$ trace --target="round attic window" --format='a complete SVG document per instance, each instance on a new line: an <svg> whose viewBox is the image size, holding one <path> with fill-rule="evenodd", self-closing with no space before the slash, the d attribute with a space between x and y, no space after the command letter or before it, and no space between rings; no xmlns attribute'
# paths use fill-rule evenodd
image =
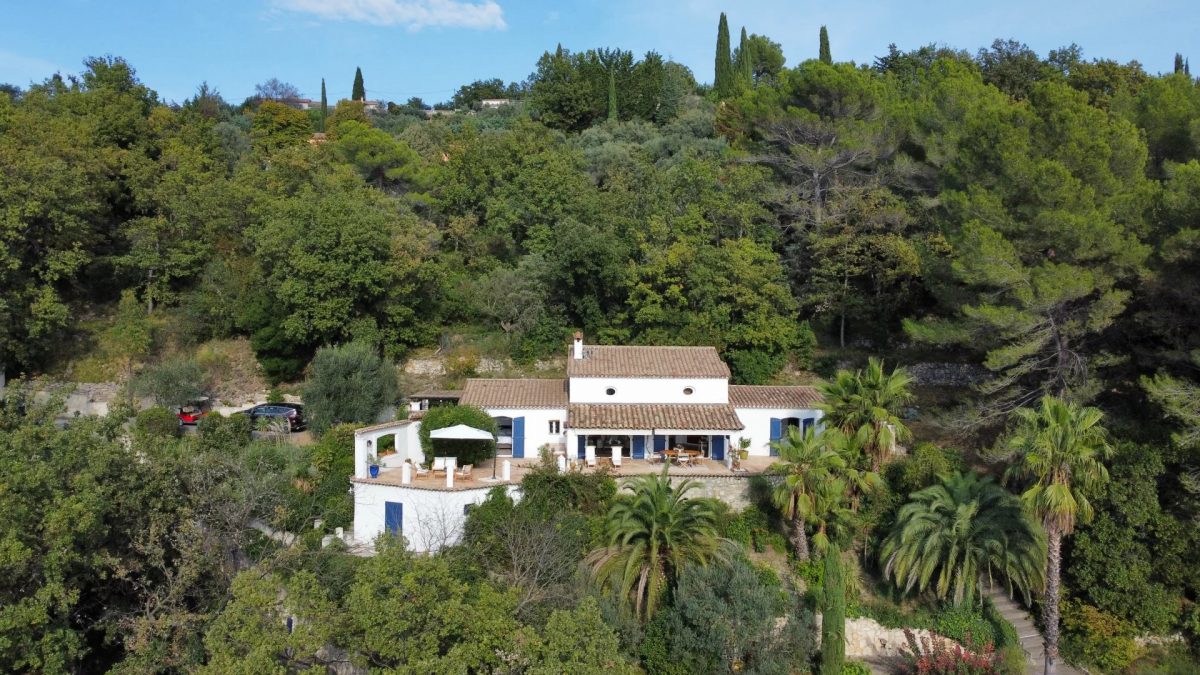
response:
<svg viewBox="0 0 1200 675"><path fill-rule="evenodd" d="M689 386L690 387L685 387L683 390L683 394L686 395L691 395L695 392L693 388Z"/></svg>
<svg viewBox="0 0 1200 675"><path fill-rule="evenodd" d="M610 387L608 388L607 388L605 393L610 396L615 395L616 391L614 387Z"/></svg>

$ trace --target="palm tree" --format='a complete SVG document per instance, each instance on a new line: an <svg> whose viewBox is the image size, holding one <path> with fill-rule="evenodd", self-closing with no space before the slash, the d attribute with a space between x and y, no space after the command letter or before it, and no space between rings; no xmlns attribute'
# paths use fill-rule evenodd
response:
<svg viewBox="0 0 1200 675"><path fill-rule="evenodd" d="M775 486L772 496L775 504L790 523L791 540L799 560L804 561L810 558L809 542L806 531L806 525L814 514L814 493L817 485L846 468L844 460L829 444L830 431L818 436L812 426L803 431L797 427L789 427L787 434L783 440L771 444L779 451L782 461L772 466L772 471L783 476L783 480Z"/></svg>
<svg viewBox="0 0 1200 675"><path fill-rule="evenodd" d="M1023 408L1015 411L1016 427L1007 442L1015 454L1015 461L1006 473L1006 479L1013 478L1030 483L1021 498L1026 509L1045 525L1048 545L1045 596L1042 619L1045 626L1045 673L1054 674L1058 651L1059 627L1059 594L1061 575L1061 546L1063 537L1072 535L1076 522L1089 522L1094 511L1085 494L1107 481L1108 474L1103 462L1112 452L1101 424L1103 413L1096 408L1084 407L1047 395L1036 409Z"/></svg>
<svg viewBox="0 0 1200 675"><path fill-rule="evenodd" d="M715 558L723 558L722 546L728 542L717 535L716 512L711 499L689 499L686 494L698 485L686 479L673 489L664 467L662 475L641 476L631 479L629 485L633 494L617 500L607 514L606 524L609 544L591 552L585 560L594 580L606 588L617 590L624 601L632 601L635 616L644 620L652 616L667 589L672 586L680 569L689 564L704 565Z"/></svg>
<svg viewBox="0 0 1200 675"><path fill-rule="evenodd" d="M1008 581L1010 594L1014 587L1024 593L1028 603L1029 591L1042 588L1046 549L1045 536L1039 527L1024 514L1020 500L991 480L972 473L956 473L942 478L940 483L914 493L898 513L896 524L879 551L884 575L906 592L931 590L940 600L952 595L954 605L972 601L977 590L982 597L984 580L991 582L997 574Z"/></svg>
<svg viewBox="0 0 1200 675"><path fill-rule="evenodd" d="M872 459L871 470L877 472L897 441L911 439L911 433L901 420L899 414L903 405L913 398L909 388L913 378L902 368L895 368L889 375L884 372L882 360L871 357L865 370L838 372L833 381L820 386L825 401L822 405L827 423L842 429L847 434L864 433L866 450Z"/></svg>
<svg viewBox="0 0 1200 675"><path fill-rule="evenodd" d="M844 478L830 478L817 484L812 495L812 511L808 520L814 527L812 542L814 550L821 554L826 554L829 550L832 542L845 532L849 531L854 520L854 513L847 507L848 485Z"/></svg>
<svg viewBox="0 0 1200 675"><path fill-rule="evenodd" d="M861 429L855 434L847 434L838 429L830 429L823 434L827 439L830 446L842 459L845 466L841 473L847 484L851 510L857 513L862 495L870 494L883 487L885 483L879 473L868 468L871 461L866 452L866 445L869 434L866 429Z"/></svg>

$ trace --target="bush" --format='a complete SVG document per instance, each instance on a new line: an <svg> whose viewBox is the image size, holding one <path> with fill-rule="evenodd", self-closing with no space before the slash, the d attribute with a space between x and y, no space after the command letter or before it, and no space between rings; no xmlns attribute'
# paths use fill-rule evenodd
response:
<svg viewBox="0 0 1200 675"><path fill-rule="evenodd" d="M905 662L903 672L914 675L992 675L997 673L996 658L990 646L977 653L970 652L957 645L950 644L946 639L939 636L917 638L911 630L905 629L904 634L908 645L900 653Z"/></svg>
<svg viewBox="0 0 1200 675"><path fill-rule="evenodd" d="M1138 655L1138 648L1134 640L1133 627L1119 618L1091 606L1078 602L1068 602L1063 605L1062 620L1062 653L1067 660L1095 667L1105 671L1119 671L1130 665Z"/></svg>
<svg viewBox="0 0 1200 675"><path fill-rule="evenodd" d="M484 459L494 457L496 448L495 440L480 441L464 440L438 440L436 447L430 436L430 431L462 424L486 431L495 435L497 430L495 420L485 411L477 407L462 405L433 406L425 415L420 426L418 433L422 449L426 458L437 456L455 457L459 466L468 464L477 465Z"/></svg>
<svg viewBox="0 0 1200 675"><path fill-rule="evenodd" d="M473 376L477 373L480 362L480 355L475 350L468 348L463 348L447 356L445 363L446 373L454 377L469 377Z"/></svg>
<svg viewBox="0 0 1200 675"><path fill-rule="evenodd" d="M196 360L187 358L176 358L142 370L133 380L133 391L139 395L152 397L157 405L167 408L176 408L204 395L208 384L204 370Z"/></svg>
<svg viewBox="0 0 1200 675"><path fill-rule="evenodd" d="M249 415L234 415L226 417L217 412L212 412L201 418L197 426L198 433L205 446L209 448L223 448L229 450L237 450L248 441L251 433L251 421Z"/></svg>
<svg viewBox="0 0 1200 675"><path fill-rule="evenodd" d="M934 614L932 627L935 632L970 648L974 648L989 644L995 646L997 642L993 625L984 616L980 607L964 605L956 607L948 604Z"/></svg>
<svg viewBox="0 0 1200 675"><path fill-rule="evenodd" d="M764 384L783 368L785 361L784 355L761 350L750 350L742 349L730 351L727 355L731 369L733 381L738 384Z"/></svg>
<svg viewBox="0 0 1200 675"><path fill-rule="evenodd" d="M806 370L813 370L815 356L818 345L817 338L808 321L802 321L798 328L796 349L795 347L794 351L796 367Z"/></svg>
<svg viewBox="0 0 1200 675"><path fill-rule="evenodd" d="M940 475L949 474L963 469L962 455L957 451L940 448L930 443L918 443L909 456L888 466L887 471L887 482L900 496L905 496L936 483Z"/></svg>
<svg viewBox="0 0 1200 675"><path fill-rule="evenodd" d="M872 671L868 665L859 661L848 661L843 664L842 675L871 675Z"/></svg>
<svg viewBox="0 0 1200 675"><path fill-rule="evenodd" d="M376 422L379 414L385 407L395 402L397 387L395 368L381 358L374 348L364 343L357 342L335 347L328 347L318 350L312 362L310 377L305 387L306 416L314 432L320 434L335 424L346 423L370 424Z"/></svg>
<svg viewBox="0 0 1200 675"><path fill-rule="evenodd" d="M134 423L135 433L145 437L175 437L179 435L180 427L178 418L170 411L161 407L155 407L137 412Z"/></svg>

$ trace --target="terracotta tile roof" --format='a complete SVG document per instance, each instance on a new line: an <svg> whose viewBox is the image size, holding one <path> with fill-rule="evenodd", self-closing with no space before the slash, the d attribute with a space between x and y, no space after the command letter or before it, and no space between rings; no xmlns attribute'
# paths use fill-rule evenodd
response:
<svg viewBox="0 0 1200 675"><path fill-rule="evenodd" d="M410 400L429 399L458 399L463 395L463 390L425 390L411 394L406 397Z"/></svg>
<svg viewBox="0 0 1200 675"><path fill-rule="evenodd" d="M718 431L739 430L744 428L732 406L716 404L573 404L568 409L568 427L579 429L625 429L642 430L665 429L688 430L714 430Z"/></svg>
<svg viewBox="0 0 1200 675"><path fill-rule="evenodd" d="M562 379L468 379L458 403L485 408L554 408L565 409L568 403L566 380Z"/></svg>
<svg viewBox="0 0 1200 675"><path fill-rule="evenodd" d="M813 409L822 399L816 387L802 386L773 386L729 385L729 400L734 407L743 408Z"/></svg>
<svg viewBox="0 0 1200 675"><path fill-rule="evenodd" d="M729 368L721 359L714 347L660 346L610 346L584 345L582 359L576 359L568 352L567 367L568 377L611 377L682 378L691 377L714 378L728 378L730 374Z"/></svg>

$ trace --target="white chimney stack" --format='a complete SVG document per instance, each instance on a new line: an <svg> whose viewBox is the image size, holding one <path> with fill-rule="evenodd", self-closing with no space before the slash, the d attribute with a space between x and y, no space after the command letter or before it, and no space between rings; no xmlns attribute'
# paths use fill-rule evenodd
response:
<svg viewBox="0 0 1200 675"><path fill-rule="evenodd" d="M583 335L581 331L576 331L574 335L573 348L573 358L580 361L583 357Z"/></svg>

